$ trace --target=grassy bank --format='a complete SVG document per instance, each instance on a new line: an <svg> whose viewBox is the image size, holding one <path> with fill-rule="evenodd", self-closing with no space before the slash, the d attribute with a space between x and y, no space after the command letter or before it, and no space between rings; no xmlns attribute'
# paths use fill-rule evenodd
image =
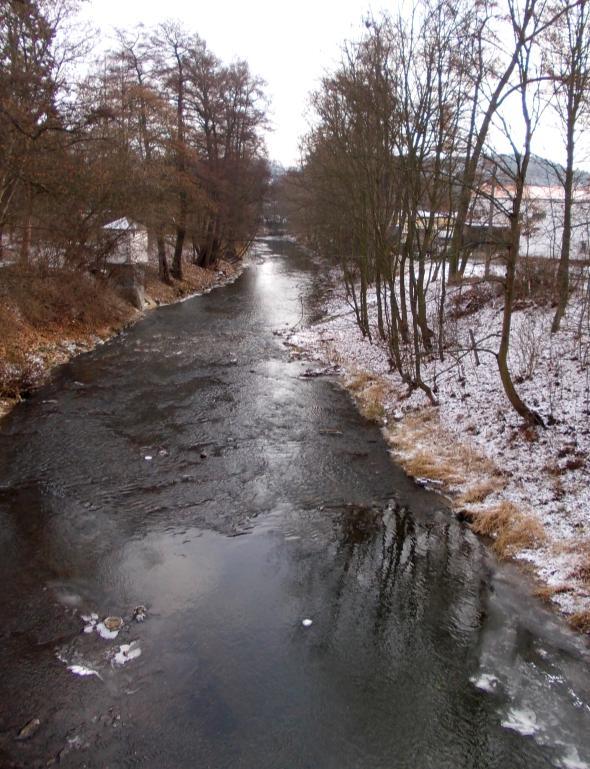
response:
<svg viewBox="0 0 590 769"><path fill-rule="evenodd" d="M205 291L234 277L242 267L223 262L214 270L205 270L191 264L185 265L185 278L170 285L162 284L153 268L148 268L146 275L146 307L141 312L122 298L117 290L106 278L76 271L42 271L13 266L4 266L0 272L0 415L5 413L36 387L43 383L54 367L65 362L78 353L92 349L96 344L113 336L142 316L146 310Z"/></svg>
<svg viewBox="0 0 590 769"><path fill-rule="evenodd" d="M552 307L529 302L516 312L510 364L523 397L544 415L549 426L545 429L524 426L503 393L493 352L480 349L479 357L466 353L456 362L451 354L443 364L436 356L424 364L423 375L436 392L438 406L432 406L421 391L410 391L390 365L388 350L375 329L372 343L361 335L344 293L335 288L322 322L290 336L289 343L324 363L339 364L345 373L344 382L363 414L381 425L393 457L419 483L439 490L450 498L456 515L469 522L474 531L489 538L490 544L500 557L514 559L537 578L539 596L557 606L576 628L590 631L590 492L587 340L580 339L575 296L562 331L552 336L548 331L553 314ZM491 349L501 324L502 301L492 293L468 283L451 289L447 310L453 314L453 335L457 348L470 351L469 331L485 335ZM471 301L476 289L478 302Z"/></svg>

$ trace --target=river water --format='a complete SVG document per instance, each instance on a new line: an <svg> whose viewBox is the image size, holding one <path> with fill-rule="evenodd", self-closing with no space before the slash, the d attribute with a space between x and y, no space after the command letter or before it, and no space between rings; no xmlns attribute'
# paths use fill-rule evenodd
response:
<svg viewBox="0 0 590 769"><path fill-rule="evenodd" d="M62 367L50 383L3 421L0 436L0 767L44 766L245 769L514 769L521 767L585 767L590 765L590 685L588 645L531 597L511 567L497 564L484 545L446 510L444 500L414 484L392 463L378 428L362 420L334 378L300 379L306 363L292 360L276 331L318 317L318 266L291 242L259 242L244 274L233 285L154 312L118 338ZM103 639L81 615L122 615L127 623L116 639ZM41 723L28 740L14 738L33 717ZM145 623L134 623L131 613L140 603L148 608Z"/></svg>

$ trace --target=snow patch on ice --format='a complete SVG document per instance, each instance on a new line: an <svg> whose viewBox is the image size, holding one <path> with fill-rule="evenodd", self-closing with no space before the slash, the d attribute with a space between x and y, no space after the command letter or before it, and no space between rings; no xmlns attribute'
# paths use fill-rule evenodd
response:
<svg viewBox="0 0 590 769"><path fill-rule="evenodd" d="M110 630L105 626L103 622L96 624L96 630L99 635L103 638L107 640L112 640L118 637L119 630Z"/></svg>
<svg viewBox="0 0 590 769"><path fill-rule="evenodd" d="M501 721L501 725L505 728L515 731L524 736L529 736L533 735L537 732L538 728L536 717L534 712L528 709L523 709L511 708L508 712L505 718Z"/></svg>
<svg viewBox="0 0 590 769"><path fill-rule="evenodd" d="M494 693L498 691L499 682L497 678L491 674L483 673L478 676L471 677L470 680L476 688L489 693Z"/></svg>
<svg viewBox="0 0 590 769"><path fill-rule="evenodd" d="M137 641L134 641L129 644L124 644L119 647L119 651L115 653L112 662L116 665L122 666L135 659L141 655L142 651Z"/></svg>
<svg viewBox="0 0 590 769"><path fill-rule="evenodd" d="M68 665L67 669L76 675L80 676L85 677L95 676L102 680L102 678L98 671L80 664L71 664L73 665Z"/></svg>

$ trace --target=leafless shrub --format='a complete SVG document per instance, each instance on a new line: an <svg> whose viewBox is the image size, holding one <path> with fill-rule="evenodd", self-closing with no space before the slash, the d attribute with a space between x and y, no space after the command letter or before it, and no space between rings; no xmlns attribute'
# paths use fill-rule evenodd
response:
<svg viewBox="0 0 590 769"><path fill-rule="evenodd" d="M519 323L515 324L512 354L516 361L516 381L524 381L532 379L537 368L541 355L545 338L544 332L541 321L534 314L523 314L519 319Z"/></svg>
<svg viewBox="0 0 590 769"><path fill-rule="evenodd" d="M479 283L472 286L464 291L456 291L451 297L450 302L449 317L455 320L464 317L474 314L491 302L495 294L493 287L489 284L485 283Z"/></svg>
<svg viewBox="0 0 590 769"><path fill-rule="evenodd" d="M555 277L555 266L552 260L546 259L536 259L526 258L519 261L516 272L514 290L515 310L523 303L532 302L539 306L551 306L554 297Z"/></svg>

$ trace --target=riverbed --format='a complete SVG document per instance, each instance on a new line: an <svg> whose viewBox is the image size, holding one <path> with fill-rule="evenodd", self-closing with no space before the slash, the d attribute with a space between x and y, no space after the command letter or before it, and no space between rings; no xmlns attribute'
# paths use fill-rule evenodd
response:
<svg viewBox="0 0 590 769"><path fill-rule="evenodd" d="M320 267L295 244L279 239L259 241L241 278L222 289L156 311L112 341L60 368L49 383L2 421L0 441L0 766L97 767L295 769L504 769L590 766L590 657L587 644L531 596L526 583L509 565L497 563L483 543L449 513L444 498L416 486L392 461L378 427L363 420L335 376L303 377L310 363L291 359L278 331L317 320L321 301ZM123 616L125 625L116 638L102 638L95 626L106 615ZM31 718L40 720L27 739L14 739ZM132 618L137 606L147 607L144 623Z"/></svg>

